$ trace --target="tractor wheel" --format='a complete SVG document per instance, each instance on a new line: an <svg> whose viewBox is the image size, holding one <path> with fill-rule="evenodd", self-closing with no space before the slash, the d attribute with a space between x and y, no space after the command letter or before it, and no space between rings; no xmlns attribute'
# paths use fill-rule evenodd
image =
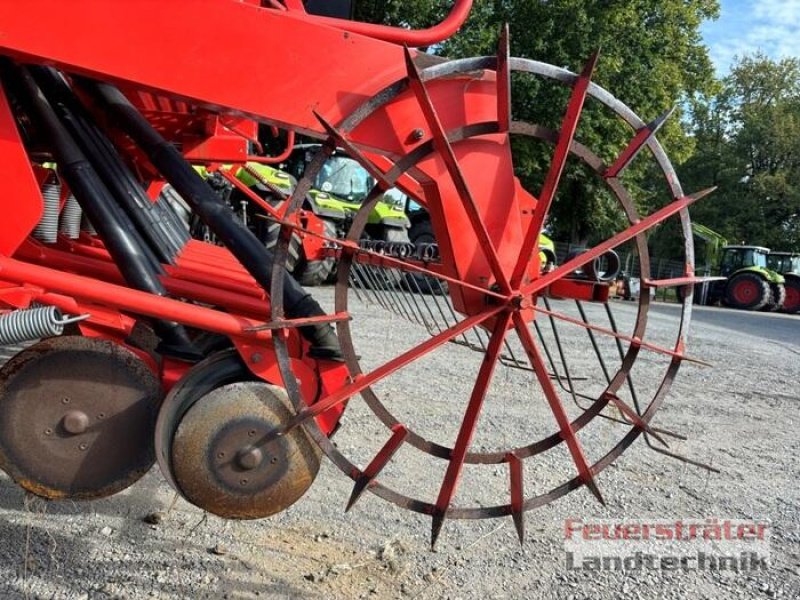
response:
<svg viewBox="0 0 800 600"><path fill-rule="evenodd" d="M725 303L731 307L743 310L759 310L765 307L770 301L772 293L768 282L758 275L751 273L742 273L731 278L726 286L725 295Z"/></svg>
<svg viewBox="0 0 800 600"><path fill-rule="evenodd" d="M800 312L800 280L796 279L787 278L784 287L786 296L783 304L782 311L786 313L793 314Z"/></svg>
<svg viewBox="0 0 800 600"><path fill-rule="evenodd" d="M297 280L302 286L313 287L323 285L332 275L335 271L336 265L336 259L333 257L325 257L318 260L303 260L297 266L294 273ZM337 237L337 230L336 225L332 220L323 218L325 236L331 238Z"/></svg>
<svg viewBox="0 0 800 600"><path fill-rule="evenodd" d="M541 62L509 58L507 33L496 56L437 63L421 72L410 52L406 54L407 75L376 94L335 125L318 116L329 137L320 153L340 147L369 171L384 174L354 217L340 260L335 296L336 325L349 376L342 388L323 391L314 405L307 404L295 376L285 334L272 337L280 373L294 407L303 407L269 442L303 426L337 468L354 481L348 509L366 492L432 519L431 540L434 544L446 520L511 517L521 540L524 536L524 513L583 487L604 504L597 477L644 433L649 444L662 434L650 426L682 363L692 309L688 304L654 335L648 325L650 294L641 294L636 306L586 298L584 286L576 284L573 272L613 248L631 243L644 280L651 277L647 232L668 219L680 220L687 269L694 270L691 225L687 207L708 193L686 194L655 135L668 114L646 123L604 89L590 82L596 56L579 75ZM571 263L543 274L532 254L551 209L569 209L560 188L567 163L578 164L614 201L617 230ZM435 271L411 257L394 257L360 241L383 188L395 185L404 176L430 207L436 230L452 241ZM618 157L606 160L576 135L584 101L620 120ZM554 87L554 98L570 95L569 105L548 107L566 114L560 128L524 121L525 113L511 106L518 83L521 90ZM621 174L635 160L659 174L661 209L641 216ZM425 276L449 286L447 296L398 293L398 289L357 281L378 271ZM516 141L552 156L541 189L525 189L513 175ZM314 418L360 395L373 417L339 432L335 446ZM302 207L303 194L324 164L324 153L306 170L291 201L290 211ZM409 126L405 114L414 115L423 135L410 146L393 144ZM380 146L382 136L390 148L378 163L360 148ZM422 382L406 400L398 393L400 381ZM442 475L433 487L420 477L422 472ZM376 319L393 318L399 326L376 328ZM281 298L273 296L272 315L282 316ZM555 287L569 301L547 297ZM279 268L273 270L273 286L281 284ZM616 434L607 421L620 425ZM466 107L456 115L451 106ZM627 312L623 321L613 312Z"/></svg>
<svg viewBox="0 0 800 600"><path fill-rule="evenodd" d="M774 283L770 283L770 300L766 307L762 309L771 312L776 312L782 309L785 303L786 297L786 289L784 284Z"/></svg>
<svg viewBox="0 0 800 600"><path fill-rule="evenodd" d="M293 232L289 243L288 250L287 259L285 263L286 269L290 272L294 272L299 261L302 244L302 240L297 232ZM264 240L263 241L266 248L271 251L274 251L279 239L281 231L281 224L274 222L269 222Z"/></svg>
<svg viewBox="0 0 800 600"><path fill-rule="evenodd" d="M410 243L410 236L407 229L398 227L383 227L382 237L384 241L392 243Z"/></svg>

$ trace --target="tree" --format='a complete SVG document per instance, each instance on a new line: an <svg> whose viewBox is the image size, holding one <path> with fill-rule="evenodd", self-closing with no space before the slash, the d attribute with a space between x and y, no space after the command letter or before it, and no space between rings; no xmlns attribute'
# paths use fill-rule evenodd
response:
<svg viewBox="0 0 800 600"><path fill-rule="evenodd" d="M471 16L459 34L429 51L453 58L494 54L501 25L510 22L512 54L580 71L585 61L599 48L601 56L594 79L628 105L646 121L698 95L713 92L713 70L699 32L701 21L718 16L718 0L500 0L476 0ZM590 244L618 229L621 216L601 183L578 164L570 164L547 226L557 239ZM365 0L357 5L357 19L419 28L433 25L447 13L453 0ZM565 109L568 90L529 83L514 91L514 118L558 128ZM605 160L612 160L631 138L632 130L588 105L576 137L600 153ZM515 144L517 173L527 188L537 193L550 161L552 147L521 141ZM680 108L658 136L674 159L682 162L694 152L693 140L686 136ZM630 169L626 178L641 209L648 210L669 200L644 185L649 175L639 164Z"/></svg>
<svg viewBox="0 0 800 600"><path fill-rule="evenodd" d="M763 245L774 248L800 251L800 60L792 58L775 61L761 54L741 58L724 81L720 93L713 97L701 99L693 109L693 119L698 151L686 165L681 176L688 181L701 185L712 184L719 186L715 199L697 208L693 213L698 221L719 231L732 241Z"/></svg>

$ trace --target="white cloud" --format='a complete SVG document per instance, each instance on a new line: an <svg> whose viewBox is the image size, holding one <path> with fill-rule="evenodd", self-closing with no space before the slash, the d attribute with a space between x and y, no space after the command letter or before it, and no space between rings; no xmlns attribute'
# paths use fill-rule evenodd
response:
<svg viewBox="0 0 800 600"><path fill-rule="evenodd" d="M710 55L720 74L727 73L735 58L760 51L775 59L790 57L800 57L800 0L762 0L754 2L745 0L723 0L721 18L716 22L706 24L703 29L705 38L710 50Z"/></svg>

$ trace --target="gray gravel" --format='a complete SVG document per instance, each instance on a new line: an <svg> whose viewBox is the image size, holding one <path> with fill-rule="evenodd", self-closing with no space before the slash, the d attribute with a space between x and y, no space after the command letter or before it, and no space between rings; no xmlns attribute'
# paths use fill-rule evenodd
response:
<svg viewBox="0 0 800 600"><path fill-rule="evenodd" d="M715 365L713 369L686 364L654 424L688 436L688 441L671 441L671 448L722 470L713 475L649 450L641 439L597 478L608 505L603 508L584 488L527 515L527 543L520 547L510 520L447 521L435 553L429 550L430 519L367 495L347 515L343 511L352 484L327 462L307 496L283 514L258 522L227 522L201 512L175 496L156 468L133 487L112 498L90 503L47 503L28 497L5 476L0 476L0 598L115 598L531 598L800 598L800 488L798 481L800 383L800 318L699 310L688 352ZM633 571L596 573L566 570L563 538L565 518L613 519L728 518L772 521L771 569L762 573ZM375 387L396 415L422 434L452 445L480 357L476 352L450 345ZM555 431L551 414L527 373L503 367L497 372L472 449L498 450L538 439ZM353 306L355 338L365 366L375 366L426 337L423 331L373 306ZM443 464L404 448L381 480L431 502L442 478ZM388 436L359 400L352 401L336 441L339 448L363 466ZM502 468L467 467L456 505L483 505L507 502L507 473ZM525 464L526 493L541 493L574 475L568 454L560 447ZM586 334L573 327L561 328L577 387L589 393L601 390L599 366L589 353ZM591 459L598 460L628 429L598 419L579 436ZM652 395L669 358L644 352L634 371L640 396ZM677 311L667 306L654 311L648 327L655 340L668 344ZM634 313L631 303L613 305L621 323L629 326ZM765 319L780 336L760 336L751 319ZM564 403L573 418L580 412L565 394ZM616 351L609 340L600 341L608 357ZM330 304L332 290L319 290L318 295ZM568 303L554 303L555 310L570 311Z"/></svg>

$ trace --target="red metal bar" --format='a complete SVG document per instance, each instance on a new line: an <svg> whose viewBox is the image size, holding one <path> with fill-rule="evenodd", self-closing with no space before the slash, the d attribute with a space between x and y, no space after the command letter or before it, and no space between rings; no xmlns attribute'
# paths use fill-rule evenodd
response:
<svg viewBox="0 0 800 600"><path fill-rule="evenodd" d="M599 52L592 56L575 82L549 169L536 205L535 212L526 232L518 260L511 277L511 283L514 288L518 287L526 271L529 262L538 247L538 239L553 200L556 194L560 181L574 138L587 95L590 81L599 57Z"/></svg>
<svg viewBox="0 0 800 600"><path fill-rule="evenodd" d="M345 512L349 511L358 499L360 498L364 491L383 469L400 448L408 435L408 430L403 424L397 424L392 429L392 435L361 474L357 477L350 497L346 507Z"/></svg>
<svg viewBox="0 0 800 600"><path fill-rule="evenodd" d="M603 175L606 179L611 178L618 177L621 172L629 166L634 159L650 140L654 138L657 133L675 109L673 108L666 112L654 121L640 129L635 136L611 166L607 169Z"/></svg>
<svg viewBox="0 0 800 600"><path fill-rule="evenodd" d="M680 351L673 351L644 341L635 337L628 336L600 326L590 324L563 314L536 306L534 310L557 319L619 339L630 343L636 346L683 361L687 361L704 366L711 367L709 363L691 357L684 354Z"/></svg>
<svg viewBox="0 0 800 600"><path fill-rule="evenodd" d="M158 296L116 285L5 257L0 257L0 278L14 283L35 285L49 291L70 296L136 314L175 321L182 324L230 336L246 337L251 339L266 341L271 339L271 331L248 332L249 329L266 323L244 318L180 301Z"/></svg>
<svg viewBox="0 0 800 600"><path fill-rule="evenodd" d="M277 210L242 182L233 174L227 169L220 169L216 172L220 174L240 191L246 195L248 199L272 217L279 220L282 216Z"/></svg>
<svg viewBox="0 0 800 600"><path fill-rule="evenodd" d="M442 482L435 506L435 511L433 515L431 545L434 546L441 530L447 511L456 492L465 458L476 429L478 420L507 332L511 319L511 314L507 312L498 317L478 373L450 458L446 472Z"/></svg>
<svg viewBox="0 0 800 600"><path fill-rule="evenodd" d="M418 101L426 121L430 129L435 148L442 158L471 224L478 241L487 259L493 275L503 292L510 293L511 287L500 262L496 248L487 230L477 205L459 165L457 159L435 108L409 51L406 49L405 56L410 86Z"/></svg>
<svg viewBox="0 0 800 600"><path fill-rule="evenodd" d="M267 330L272 330L303 327L309 325L340 322L352 320L352 316L347 312L339 312L329 315L323 315L311 317L292 319L281 319L272 321L263 325L245 330L251 332Z"/></svg>
<svg viewBox="0 0 800 600"><path fill-rule="evenodd" d="M628 241L639 234L646 231L689 206L714 191L717 187L712 187L692 195L677 199L645 218L641 219L623 231L602 243L570 260L558 267L553 271L543 276L522 288L523 295L533 294L545 288L552 283L569 275L578 269L599 257L606 252Z"/></svg>
<svg viewBox="0 0 800 600"><path fill-rule="evenodd" d="M562 437L566 443L577 469L579 476L583 482L601 503L605 506L605 502L594 480L592 472L581 445L575 434L557 391L551 381L543 359L529 329L527 324L519 313L514 312L514 321L516 330L557 423Z"/></svg>
<svg viewBox="0 0 800 600"><path fill-rule="evenodd" d="M672 287L691 286L708 282L719 281L723 281L727 279L724 277L703 277L688 276L683 277L659 280L651 279L646 279L642 280L642 286L650 288L665 288Z"/></svg>
<svg viewBox="0 0 800 600"><path fill-rule="evenodd" d="M308 15L306 18L355 33L397 44L403 44L413 47L424 47L439 43L455 34L467 19L472 6L472 0L455 0L453 7L447 17L441 22L435 26L424 30L412 30L333 18Z"/></svg>
<svg viewBox="0 0 800 600"><path fill-rule="evenodd" d="M489 319L502 311L505 307L499 306L490 309L483 313L469 317L458 323L446 329L417 346L387 362L366 375L360 374L354 377L353 381L320 400L310 407L305 407L280 430L276 430L274 434L266 436L261 443L266 443L287 433L307 420L316 416L330 408L346 401L354 395L410 364L422 356L431 352L445 343Z"/></svg>

